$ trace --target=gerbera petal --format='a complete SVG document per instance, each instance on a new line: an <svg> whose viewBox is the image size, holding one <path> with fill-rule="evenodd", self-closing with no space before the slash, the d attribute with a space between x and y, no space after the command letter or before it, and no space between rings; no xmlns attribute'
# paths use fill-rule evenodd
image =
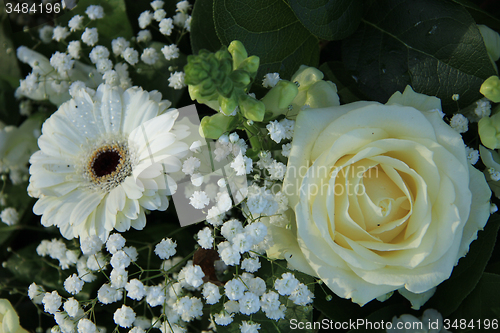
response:
<svg viewBox="0 0 500 333"><path fill-rule="evenodd" d="M123 107L122 130L123 133L130 133L134 129L146 121L158 115L158 104L149 99L149 94L141 89L136 87L133 87L128 89L123 93L122 98Z"/></svg>
<svg viewBox="0 0 500 333"><path fill-rule="evenodd" d="M115 229L120 232L123 232L129 230L131 225L131 220L122 213L120 211L116 216L116 220Z"/></svg>
<svg viewBox="0 0 500 333"><path fill-rule="evenodd" d="M122 92L121 88L117 87L113 87L106 85L100 85L96 93L96 98L101 99L100 109L96 111L100 113L106 132L115 134L119 132L121 128L122 108L121 96Z"/></svg>
<svg viewBox="0 0 500 333"><path fill-rule="evenodd" d="M139 213L141 210L138 200L133 200L127 199L129 200L126 200L125 206L122 212L125 216L133 220L137 218Z"/></svg>
<svg viewBox="0 0 500 333"><path fill-rule="evenodd" d="M142 230L145 227L146 223L146 217L143 209L142 211L142 208L138 216L135 220L131 220L131 225L134 229L138 230Z"/></svg>
<svg viewBox="0 0 500 333"><path fill-rule="evenodd" d="M117 213L122 211L125 205L126 198L125 193L125 192L122 186L119 186L114 189L108 194L107 203L107 209L113 214L117 214Z"/></svg>
<svg viewBox="0 0 500 333"><path fill-rule="evenodd" d="M126 196L131 199L139 199L142 195L144 189L142 185L135 181L134 177L130 176L125 179L125 180L120 186L122 187L125 192Z"/></svg>
<svg viewBox="0 0 500 333"><path fill-rule="evenodd" d="M149 210L156 210L161 204L161 199L157 196L145 196L140 199L139 200L139 204L140 202L141 206Z"/></svg>
<svg viewBox="0 0 500 333"><path fill-rule="evenodd" d="M73 204L75 205L69 219L71 225L78 225L84 221L94 209L98 206L102 199L104 195L96 192L80 191L73 191L78 194L75 195Z"/></svg>

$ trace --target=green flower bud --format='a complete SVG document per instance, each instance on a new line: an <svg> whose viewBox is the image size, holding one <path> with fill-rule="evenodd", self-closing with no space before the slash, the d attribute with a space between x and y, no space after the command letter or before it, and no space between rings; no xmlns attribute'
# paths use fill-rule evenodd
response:
<svg viewBox="0 0 500 333"><path fill-rule="evenodd" d="M262 102L265 104L266 110L272 112L271 119L288 112L288 107L293 101L297 95L299 91L295 83L285 80L280 80L275 87L274 87L262 98ZM270 117L266 113L266 119Z"/></svg>
<svg viewBox="0 0 500 333"><path fill-rule="evenodd" d="M321 108L333 106L340 105L339 98L337 92L337 87L333 82L329 81L325 81L321 80L311 85L309 89L306 93L306 97L305 104L310 106L312 108Z"/></svg>
<svg viewBox="0 0 500 333"><path fill-rule="evenodd" d="M207 100L212 100L217 98L217 92L227 97L232 93L233 88L233 84L229 76L232 70L231 54L224 48L214 54L202 49L197 56L192 55L188 56L188 64L184 67L185 75L185 83L190 86L196 86L197 89L190 89L195 94L190 96L193 98Z"/></svg>
<svg viewBox="0 0 500 333"><path fill-rule="evenodd" d="M256 56L250 56L242 61L240 65L236 68L247 72L254 78L258 70L260 62L260 58Z"/></svg>
<svg viewBox="0 0 500 333"><path fill-rule="evenodd" d="M491 62L492 62L493 66L497 69L495 62L500 58L500 35L495 31L488 27L484 25L477 25L478 28L483 38L484 44Z"/></svg>
<svg viewBox="0 0 500 333"><path fill-rule="evenodd" d="M241 94L239 98L239 107L240 111L245 118L251 120L260 122L263 120L265 113L265 104L258 100L245 94Z"/></svg>
<svg viewBox="0 0 500 333"><path fill-rule="evenodd" d="M238 68L242 61L248 57L248 54L244 46L240 41L236 40L231 42L228 48L229 53L232 55L233 61L233 68Z"/></svg>
<svg viewBox="0 0 500 333"><path fill-rule="evenodd" d="M235 94L233 94L228 98L226 98L222 96L220 96L218 100L220 105L220 111L222 111L225 115L229 115L235 110L238 105L238 99Z"/></svg>
<svg viewBox="0 0 500 333"><path fill-rule="evenodd" d="M236 87L241 88L245 88L250 84L252 79L250 75L246 72L241 70L234 70L230 75L230 77Z"/></svg>
<svg viewBox="0 0 500 333"><path fill-rule="evenodd" d="M484 117L479 120L478 125L478 130L479 134L482 144L488 148L492 149L496 149L500 148L500 113L496 113L496 114L490 117Z"/></svg>
<svg viewBox="0 0 500 333"><path fill-rule="evenodd" d="M481 86L480 91L484 96L490 100L495 103L499 103L500 101L500 80L498 76L492 76L485 80Z"/></svg>
<svg viewBox="0 0 500 333"><path fill-rule="evenodd" d="M226 76L223 81L217 88L217 92L222 96L228 98L230 97L233 91L233 84L232 80L228 77Z"/></svg>
<svg viewBox="0 0 500 333"><path fill-rule="evenodd" d="M226 116L220 113L210 116L205 116L201 121L200 127L199 131L201 136L206 138L213 139L217 139L223 134L234 129L238 121L238 117Z"/></svg>
<svg viewBox="0 0 500 333"><path fill-rule="evenodd" d="M291 81L299 83L298 93L292 104L292 110L287 113L288 117L293 117L297 115L299 111L306 107L315 108L320 108L340 105L336 85L330 81L323 81L324 74L316 68L302 65L296 73L292 77Z"/></svg>
<svg viewBox="0 0 500 333"><path fill-rule="evenodd" d="M295 74L292 76L291 81L299 83L299 91L306 90L309 86L318 81L322 80L324 77L323 73L317 69L313 67L309 67L305 65L301 65Z"/></svg>
<svg viewBox="0 0 500 333"><path fill-rule="evenodd" d="M218 101L217 100L218 95L214 85L214 89L205 89L200 85L189 85L188 87L188 91L192 100L195 100L202 104L208 104L208 102L214 100ZM206 93L213 90L212 94L208 94Z"/></svg>

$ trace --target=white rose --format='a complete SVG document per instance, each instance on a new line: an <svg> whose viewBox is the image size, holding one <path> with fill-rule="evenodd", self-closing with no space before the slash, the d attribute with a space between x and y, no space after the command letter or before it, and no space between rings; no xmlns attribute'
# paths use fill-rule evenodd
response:
<svg viewBox="0 0 500 333"><path fill-rule="evenodd" d="M20 326L19 319L18 315L15 310L7 299L0 299L0 332L5 333L29 333L25 329Z"/></svg>
<svg viewBox="0 0 500 333"><path fill-rule="evenodd" d="M271 251L275 254L281 253L293 268L318 277L337 295L363 305L377 297L401 288L406 288L405 296L412 293L420 294L430 290L449 277L458 260L467 253L470 244L477 236L477 231L484 227L488 219L491 193L482 173L468 164L462 137L445 123L438 112L441 108L439 99L416 93L408 86L403 94L396 92L385 105L374 102L358 102L340 106L301 111L298 116L283 189L295 214L290 229L274 226L270 228L275 244Z"/></svg>

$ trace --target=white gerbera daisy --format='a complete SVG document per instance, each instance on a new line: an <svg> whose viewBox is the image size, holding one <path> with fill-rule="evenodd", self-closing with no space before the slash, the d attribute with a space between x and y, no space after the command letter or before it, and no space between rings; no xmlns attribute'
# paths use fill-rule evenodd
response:
<svg viewBox="0 0 500 333"><path fill-rule="evenodd" d="M93 97L83 89L76 92L74 97L65 103L44 123L38 143L40 150L31 156L29 195L39 198L33 209L34 213L42 216L41 221L44 226L56 225L66 239L96 235L104 242L113 229L122 232L131 228L142 229L146 224L145 210L165 210L168 206L168 196L176 191L176 183L168 174L181 170L182 164L179 159L187 154L190 146L181 140L189 136L189 128L184 125L174 124L178 116L178 110L166 110L170 105L170 101L162 100L159 91L147 92L135 86L124 91L119 87L101 84Z"/></svg>

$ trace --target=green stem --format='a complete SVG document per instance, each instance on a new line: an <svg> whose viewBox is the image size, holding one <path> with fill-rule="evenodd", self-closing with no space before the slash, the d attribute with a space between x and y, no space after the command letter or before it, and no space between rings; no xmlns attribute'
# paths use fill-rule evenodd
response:
<svg viewBox="0 0 500 333"><path fill-rule="evenodd" d="M262 151L262 144L259 137L259 130L253 126L249 125L246 120L243 124L243 125L248 137L253 150L256 151Z"/></svg>

